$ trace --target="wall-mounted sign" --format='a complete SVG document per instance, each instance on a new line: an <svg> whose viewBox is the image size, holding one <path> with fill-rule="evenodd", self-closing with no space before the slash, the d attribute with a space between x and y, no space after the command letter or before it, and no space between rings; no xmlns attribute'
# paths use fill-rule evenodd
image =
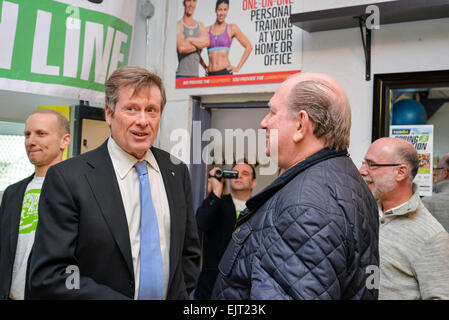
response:
<svg viewBox="0 0 449 320"><path fill-rule="evenodd" d="M293 25L290 20L291 14L299 4L299 0L184 0L178 0L177 43L177 55L176 88L252 84L281 82L291 74L299 72L301 68L301 30Z"/></svg>
<svg viewBox="0 0 449 320"><path fill-rule="evenodd" d="M414 180L414 182L418 185L420 196L432 196L433 170L433 161L432 163L433 155L433 125L390 125L390 137L401 138L411 143L417 151L419 160L419 166L418 173Z"/></svg>
<svg viewBox="0 0 449 320"><path fill-rule="evenodd" d="M117 0L98 3L81 0L0 0L0 38L2 42L0 49L0 89L100 102L104 99L104 83L108 76L117 68L127 64L130 53L137 0Z"/></svg>

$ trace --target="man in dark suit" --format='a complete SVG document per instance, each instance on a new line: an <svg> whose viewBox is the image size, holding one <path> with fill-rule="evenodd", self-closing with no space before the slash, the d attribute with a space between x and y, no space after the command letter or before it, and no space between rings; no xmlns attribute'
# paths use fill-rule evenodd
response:
<svg viewBox="0 0 449 320"><path fill-rule="evenodd" d="M212 290L218 274L218 266L221 258L225 251L235 227L239 214L246 207L245 202L251 197L252 191L255 187L257 182L256 177L255 168L251 165L245 162L241 162L234 165L232 169L239 172L238 178L228 180L230 187L230 194L223 195L224 180L218 180L215 176L215 172L219 169L216 167L209 171L208 188L208 196L198 209L196 215L198 228L203 234L203 259L202 268L195 291L194 298L197 300L209 300L211 296Z"/></svg>
<svg viewBox="0 0 449 320"><path fill-rule="evenodd" d="M32 175L10 186L5 190L0 208L0 300L23 300L28 295L25 286L29 255L33 245L38 218L38 205L41 188L48 168L53 165L62 161L63 152L70 143L70 126L66 118L58 112L48 109L44 109L35 112L27 118L25 128L25 149L30 162L34 165L36 171Z"/></svg>
<svg viewBox="0 0 449 320"><path fill-rule="evenodd" d="M184 163L173 164L169 154L152 146L158 130L161 113L166 101L164 88L160 78L144 69L128 66L115 70L105 84L105 119L111 130L111 137L97 149L66 161L50 169L43 187L39 211L40 215L30 268L31 298L44 299L187 299L189 292L193 290L199 262L200 250L191 197L191 186L188 169ZM152 215L154 219L150 224L147 220ZM153 232L148 232L147 227L154 227ZM151 190L145 189L148 182ZM148 282L155 273L156 278Z"/></svg>

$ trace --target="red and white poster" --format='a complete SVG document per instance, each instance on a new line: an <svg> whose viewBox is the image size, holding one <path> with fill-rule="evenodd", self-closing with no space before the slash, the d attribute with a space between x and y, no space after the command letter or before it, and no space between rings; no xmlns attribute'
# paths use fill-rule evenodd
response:
<svg viewBox="0 0 449 320"><path fill-rule="evenodd" d="M177 40L177 55L176 88L185 88L252 84L281 82L290 75L301 71L301 29L293 25L289 19L299 0L178 0Z"/></svg>

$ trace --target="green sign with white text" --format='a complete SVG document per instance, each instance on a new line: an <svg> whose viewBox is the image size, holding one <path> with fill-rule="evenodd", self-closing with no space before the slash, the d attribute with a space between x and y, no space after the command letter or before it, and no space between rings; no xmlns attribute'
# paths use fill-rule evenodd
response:
<svg viewBox="0 0 449 320"><path fill-rule="evenodd" d="M132 34L136 9L136 0L123 0L105 1L102 5L80 0L0 0L0 37L1 41L0 52L0 89L49 95L100 102L103 100L104 82L114 70L128 63L132 39Z"/></svg>

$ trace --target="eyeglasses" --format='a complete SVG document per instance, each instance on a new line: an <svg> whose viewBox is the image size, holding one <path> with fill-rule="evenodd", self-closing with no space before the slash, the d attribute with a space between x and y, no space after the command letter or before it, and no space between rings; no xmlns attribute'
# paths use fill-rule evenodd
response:
<svg viewBox="0 0 449 320"><path fill-rule="evenodd" d="M379 163L375 163L368 161L364 161L363 160L362 165L365 165L370 169L377 167L387 167L398 166L402 164L388 164L390 163L383 164Z"/></svg>
<svg viewBox="0 0 449 320"><path fill-rule="evenodd" d="M445 167L436 167L438 168L434 168L434 170L438 170L449 169L449 168Z"/></svg>

